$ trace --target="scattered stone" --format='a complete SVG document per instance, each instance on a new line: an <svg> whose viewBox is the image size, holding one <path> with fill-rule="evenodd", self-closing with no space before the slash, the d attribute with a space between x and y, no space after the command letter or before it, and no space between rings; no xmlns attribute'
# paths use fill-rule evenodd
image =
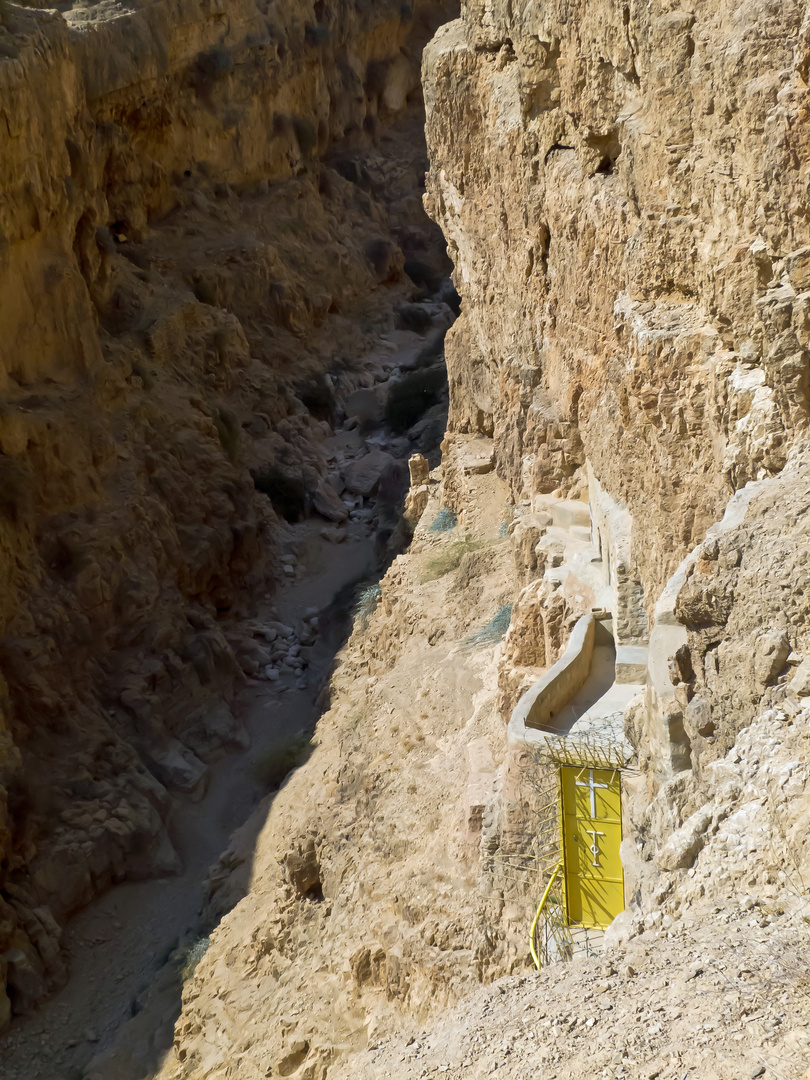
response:
<svg viewBox="0 0 810 1080"><path fill-rule="evenodd" d="M320 530L320 536L325 540L331 543L336 544L342 543L346 538L347 535L345 530L337 528L332 528L328 527Z"/></svg>
<svg viewBox="0 0 810 1080"><path fill-rule="evenodd" d="M346 520L349 512L344 502L336 492L329 481L322 481L313 496L313 507L320 515L331 521L338 523Z"/></svg>
<svg viewBox="0 0 810 1080"><path fill-rule="evenodd" d="M388 467L396 465L396 461L392 456L381 450L372 450L370 453L352 463L344 472L344 478L349 491L367 498L373 495L376 491L382 476Z"/></svg>

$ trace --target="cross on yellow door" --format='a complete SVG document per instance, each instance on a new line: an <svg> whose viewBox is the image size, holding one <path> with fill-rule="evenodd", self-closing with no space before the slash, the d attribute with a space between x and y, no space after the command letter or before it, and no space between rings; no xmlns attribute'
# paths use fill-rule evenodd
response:
<svg viewBox="0 0 810 1080"><path fill-rule="evenodd" d="M561 770L566 898L569 923L591 928L607 926L624 908L623 870L620 857L621 829L621 780L619 771L563 766Z"/></svg>

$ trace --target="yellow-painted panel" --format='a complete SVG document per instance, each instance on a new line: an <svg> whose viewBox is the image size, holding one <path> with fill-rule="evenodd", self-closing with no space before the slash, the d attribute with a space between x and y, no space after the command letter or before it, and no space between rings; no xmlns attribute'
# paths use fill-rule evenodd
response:
<svg viewBox="0 0 810 1080"><path fill-rule="evenodd" d="M620 773L616 771L571 767L567 766L562 768L563 778L563 800L566 814L592 818L621 820L621 804Z"/></svg>
<svg viewBox="0 0 810 1080"><path fill-rule="evenodd" d="M584 881L572 876L568 884L568 910L570 923L590 928L603 928L609 925L613 918L624 909L624 895L623 882L601 882L593 880Z"/></svg>
<svg viewBox="0 0 810 1080"><path fill-rule="evenodd" d="M604 927L624 908L623 872L620 858L621 830L621 784L619 771L569 767L562 767L563 832L566 894L569 922L591 927Z"/></svg>

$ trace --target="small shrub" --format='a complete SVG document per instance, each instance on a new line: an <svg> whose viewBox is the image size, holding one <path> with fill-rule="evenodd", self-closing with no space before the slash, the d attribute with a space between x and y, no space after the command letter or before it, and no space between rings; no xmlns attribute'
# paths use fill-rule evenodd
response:
<svg viewBox="0 0 810 1080"><path fill-rule="evenodd" d="M415 370L390 387L385 408L385 420L394 433L401 434L408 430L422 416L425 411L437 402L441 391L446 385L446 371L440 367Z"/></svg>
<svg viewBox="0 0 810 1080"><path fill-rule="evenodd" d="M471 648L488 646L497 644L503 637L508 629L512 614L512 604L507 604L500 607L497 613L483 628L469 636L464 644Z"/></svg>
<svg viewBox="0 0 810 1080"><path fill-rule="evenodd" d="M355 619L362 629L365 629L372 615L376 608L381 596L381 586L378 584L368 586L361 591L357 599L354 611Z"/></svg>
<svg viewBox="0 0 810 1080"><path fill-rule="evenodd" d="M457 516L455 512L448 507L444 507L439 510L429 528L428 532L441 533L450 531L456 527L457 523Z"/></svg>
<svg viewBox="0 0 810 1080"><path fill-rule="evenodd" d="M314 748L310 738L301 731L268 748L259 756L252 769L254 777L259 783L271 790L279 787L288 774L308 760Z"/></svg>
<svg viewBox="0 0 810 1080"><path fill-rule="evenodd" d="M234 413L223 407L217 407L214 412L212 418L217 431L221 447L227 456L232 462L236 460L238 454L240 435L240 426Z"/></svg>
<svg viewBox="0 0 810 1080"><path fill-rule="evenodd" d="M483 541L471 537L467 537L462 540L449 544L435 557L428 562L426 571L422 578L425 583L437 580L458 568L464 556L472 552L479 550L484 546Z"/></svg>
<svg viewBox="0 0 810 1080"><path fill-rule="evenodd" d="M498 537L502 539L508 537L510 524L515 519L515 508L511 505L507 505L504 510L504 515L502 520L499 525L498 532Z"/></svg>
<svg viewBox="0 0 810 1080"><path fill-rule="evenodd" d="M269 498L275 510L291 523L297 522L304 514L306 502L306 489L301 481L289 476L273 466L261 471L250 471L255 489Z"/></svg>
<svg viewBox="0 0 810 1080"><path fill-rule="evenodd" d="M366 719L366 713L362 710L357 710L346 720L345 731L355 731Z"/></svg>
<svg viewBox="0 0 810 1080"><path fill-rule="evenodd" d="M197 939L178 949L175 960L176 965L181 978L184 982L191 978L210 945L210 937L204 936Z"/></svg>

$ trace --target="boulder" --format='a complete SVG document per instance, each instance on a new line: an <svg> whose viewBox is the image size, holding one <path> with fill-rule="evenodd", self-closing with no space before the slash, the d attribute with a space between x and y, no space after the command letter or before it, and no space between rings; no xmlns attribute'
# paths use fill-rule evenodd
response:
<svg viewBox="0 0 810 1080"><path fill-rule="evenodd" d="M406 498L403 513L405 519L414 525L419 521L427 506L429 499L429 489L428 485L424 484L411 488Z"/></svg>
<svg viewBox="0 0 810 1080"><path fill-rule="evenodd" d="M788 689L798 697L805 697L810 696L810 659L804 659L798 666L793 677L788 685Z"/></svg>
<svg viewBox="0 0 810 1080"><path fill-rule="evenodd" d="M655 863L661 870L670 871L689 868L703 847L707 838L707 832L715 813L715 805L710 803L698 810L678 829L671 835L655 858Z"/></svg>
<svg viewBox="0 0 810 1080"><path fill-rule="evenodd" d="M346 538L346 531L335 527L328 527L321 530L320 534L323 539L331 543L336 544L343 542Z"/></svg>
<svg viewBox="0 0 810 1080"><path fill-rule="evenodd" d="M753 664L755 677L761 685L768 686L774 683L784 666L791 649L789 641L785 632L781 630L773 630L759 635L756 640L754 650Z"/></svg>
<svg viewBox="0 0 810 1080"><path fill-rule="evenodd" d="M316 512L328 520L337 523L345 521L348 516L348 511L347 507L328 481L322 481L313 496L313 506Z"/></svg>
<svg viewBox="0 0 810 1080"><path fill-rule="evenodd" d="M413 453L409 459L408 464L411 486L417 486L427 484L429 480L430 467L427 459L421 453Z"/></svg>
<svg viewBox="0 0 810 1080"><path fill-rule="evenodd" d="M396 467L396 460L392 456L381 450L374 450L350 464L343 474L346 486L350 492L364 497L369 497L376 492L381 477L389 467Z"/></svg>
<svg viewBox="0 0 810 1080"><path fill-rule="evenodd" d="M209 773L207 767L193 752L176 740L170 740L165 746L152 748L147 753L152 768L162 783L172 790L180 791L197 798L202 798L207 787Z"/></svg>

